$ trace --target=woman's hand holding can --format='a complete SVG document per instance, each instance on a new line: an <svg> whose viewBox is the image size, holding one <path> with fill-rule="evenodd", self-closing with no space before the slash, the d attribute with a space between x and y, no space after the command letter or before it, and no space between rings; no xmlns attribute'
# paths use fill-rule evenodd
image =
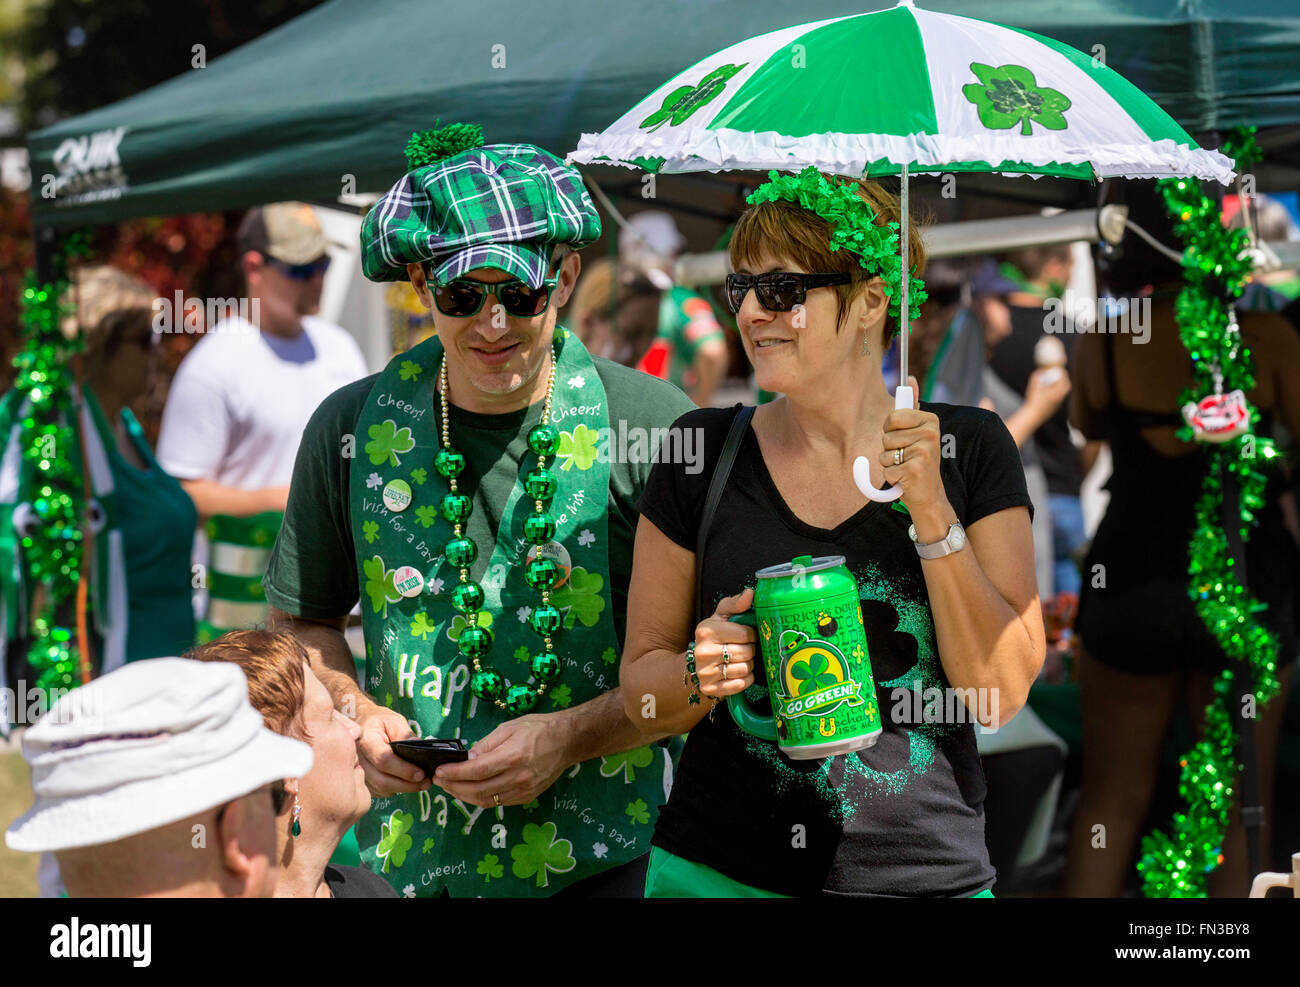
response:
<svg viewBox="0 0 1300 987"><path fill-rule="evenodd" d="M746 589L739 594L720 600L713 616L700 622L695 629L694 653L700 693L715 700L741 692L754 684L753 674L757 651L757 635L753 628L728 620L730 616L751 609L753 602L753 589Z"/></svg>

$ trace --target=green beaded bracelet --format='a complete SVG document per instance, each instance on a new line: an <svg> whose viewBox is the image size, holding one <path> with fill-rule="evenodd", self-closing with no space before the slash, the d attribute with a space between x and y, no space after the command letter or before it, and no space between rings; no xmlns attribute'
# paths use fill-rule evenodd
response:
<svg viewBox="0 0 1300 987"><path fill-rule="evenodd" d="M684 675L683 685L691 684L693 689L688 701L692 706L700 703L700 685L697 673L694 654L695 643L693 639L689 644L686 654L686 667L690 682L688 683Z"/></svg>

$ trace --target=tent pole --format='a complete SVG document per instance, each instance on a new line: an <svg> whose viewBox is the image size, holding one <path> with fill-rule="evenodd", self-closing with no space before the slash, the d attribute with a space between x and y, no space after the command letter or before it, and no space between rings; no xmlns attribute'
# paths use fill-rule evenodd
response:
<svg viewBox="0 0 1300 987"><path fill-rule="evenodd" d="M38 284L52 284L56 276L56 268L59 245L59 238L55 229L47 225L38 225L33 229L34 249L34 269Z"/></svg>

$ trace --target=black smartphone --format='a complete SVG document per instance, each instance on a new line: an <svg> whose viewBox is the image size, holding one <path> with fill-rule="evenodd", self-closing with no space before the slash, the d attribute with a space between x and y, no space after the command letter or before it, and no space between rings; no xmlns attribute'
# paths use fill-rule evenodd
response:
<svg viewBox="0 0 1300 987"><path fill-rule="evenodd" d="M390 743L391 748L396 755L421 768L428 776L432 776L436 769L440 764L459 762L467 760L469 751L460 739L429 739L395 741Z"/></svg>

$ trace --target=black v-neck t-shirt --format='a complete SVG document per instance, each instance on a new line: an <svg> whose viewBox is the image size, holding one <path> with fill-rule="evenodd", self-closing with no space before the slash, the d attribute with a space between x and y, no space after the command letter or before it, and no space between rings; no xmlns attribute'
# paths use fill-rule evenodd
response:
<svg viewBox="0 0 1300 987"><path fill-rule="evenodd" d="M711 612L717 601L754 584L756 570L801 556L842 555L857 580L883 732L870 749L819 761L791 761L773 744L740 731L723 704L692 729L651 843L755 887L787 895L967 896L991 887L996 876L985 847L983 804L986 789L975 741L973 718L957 703L935 702L924 690L949 686L939 659L921 562L908 535L909 517L898 504L870 502L832 531L805 524L789 509L771 478L752 427L747 429L709 531L705 549L704 598ZM1019 453L1001 418L981 408L922 402L921 409L938 415L944 437L941 474L949 501L966 527L999 510L1030 506ZM697 410L682 416L673 427L703 429L704 465L656 463L639 504L640 512L674 542L694 552L703 502L736 408ZM757 710L770 711L761 661L749 696ZM853 483L848 475L827 482Z"/></svg>

